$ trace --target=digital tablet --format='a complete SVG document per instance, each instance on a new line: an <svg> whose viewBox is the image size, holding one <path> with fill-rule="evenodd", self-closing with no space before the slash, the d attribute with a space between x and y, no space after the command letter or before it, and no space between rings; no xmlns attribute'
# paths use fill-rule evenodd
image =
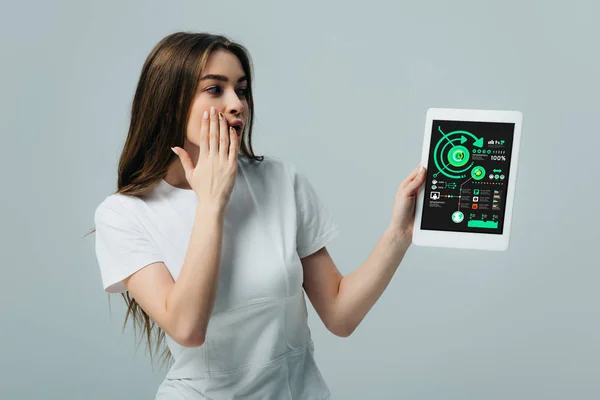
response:
<svg viewBox="0 0 600 400"><path fill-rule="evenodd" d="M413 235L413 244L423 246L502 251L507 249L509 245L522 124L522 113L517 111L472 110L462 109L440 109L432 108L427 111L421 164L427 167L426 181L420 191L417 199Z"/></svg>

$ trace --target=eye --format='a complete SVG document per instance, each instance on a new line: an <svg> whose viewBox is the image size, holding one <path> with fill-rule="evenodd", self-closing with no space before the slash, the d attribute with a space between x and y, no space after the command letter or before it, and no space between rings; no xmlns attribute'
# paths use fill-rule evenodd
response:
<svg viewBox="0 0 600 400"><path fill-rule="evenodd" d="M246 87L242 87L238 89L237 92L239 96L247 97L248 93L248 88Z"/></svg>
<svg viewBox="0 0 600 400"><path fill-rule="evenodd" d="M212 94L218 94L222 92L222 90L220 86L214 86L207 88L206 91Z"/></svg>

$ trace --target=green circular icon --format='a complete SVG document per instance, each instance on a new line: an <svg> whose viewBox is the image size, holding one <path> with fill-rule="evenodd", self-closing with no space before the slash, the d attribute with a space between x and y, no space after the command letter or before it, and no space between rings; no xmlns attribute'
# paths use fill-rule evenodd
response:
<svg viewBox="0 0 600 400"><path fill-rule="evenodd" d="M472 178L476 180L480 180L484 178L486 173L484 168L480 166L476 166L471 170L471 174Z"/></svg>
<svg viewBox="0 0 600 400"><path fill-rule="evenodd" d="M447 157L450 164L456 167L460 167L464 165L469 161L470 157L469 151L466 147L458 145L452 148L448 153Z"/></svg>
<svg viewBox="0 0 600 400"><path fill-rule="evenodd" d="M464 219L464 215L462 212L458 211L457 211L452 214L452 218L453 222L458 223L462 222Z"/></svg>

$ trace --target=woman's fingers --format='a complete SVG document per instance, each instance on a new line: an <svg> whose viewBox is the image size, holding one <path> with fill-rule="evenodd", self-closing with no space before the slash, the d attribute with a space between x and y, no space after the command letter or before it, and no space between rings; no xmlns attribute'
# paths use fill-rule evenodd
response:
<svg viewBox="0 0 600 400"><path fill-rule="evenodd" d="M209 154L213 155L217 155L219 150L219 126L218 117L214 108L215 107L211 107L210 114L209 142Z"/></svg>
<svg viewBox="0 0 600 400"><path fill-rule="evenodd" d="M230 134L228 124L223 115L220 111L219 114L219 153L221 160L225 161L228 159L230 142Z"/></svg>
<svg viewBox="0 0 600 400"><path fill-rule="evenodd" d="M241 139L234 128L229 127L223 113L218 111L212 106L210 110L204 112L201 126L200 141L200 157L210 155L218 157L224 161L234 159L236 163L241 142Z"/></svg>
<svg viewBox="0 0 600 400"><path fill-rule="evenodd" d="M421 167L421 163L419 163L410 173L405 179L402 183L403 187L407 185L415 179L419 173Z"/></svg>
<svg viewBox="0 0 600 400"><path fill-rule="evenodd" d="M238 135L236 131L233 127L230 127L229 130L230 144L228 157L231 162L237 163L237 158L239 149L240 141L241 138Z"/></svg>
<svg viewBox="0 0 600 400"><path fill-rule="evenodd" d="M426 169L419 166L414 170L413 170L405 182L405 190L409 195L413 195L420 187L424 183L426 175Z"/></svg>
<svg viewBox="0 0 600 400"><path fill-rule="evenodd" d="M200 134L199 152L200 156L207 156L209 149L209 126L210 128L209 111L204 111L203 118L201 123Z"/></svg>

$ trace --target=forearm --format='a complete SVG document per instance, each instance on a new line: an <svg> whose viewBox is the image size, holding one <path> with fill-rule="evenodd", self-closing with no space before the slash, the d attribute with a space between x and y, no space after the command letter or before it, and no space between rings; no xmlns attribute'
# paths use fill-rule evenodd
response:
<svg viewBox="0 0 600 400"><path fill-rule="evenodd" d="M199 205L196 211L193 227L187 251L179 276L167 298L166 307L177 332L183 332L183 336L187 336L200 344L203 342L209 320L215 301L220 271L220 266L223 230L223 209Z"/></svg>
<svg viewBox="0 0 600 400"><path fill-rule="evenodd" d="M339 286L339 290L336 299L336 318L342 331L349 335L359 324L377 301L387 287L411 243L411 236L399 234L389 229L384 233L367 259L360 267L342 279Z"/></svg>

